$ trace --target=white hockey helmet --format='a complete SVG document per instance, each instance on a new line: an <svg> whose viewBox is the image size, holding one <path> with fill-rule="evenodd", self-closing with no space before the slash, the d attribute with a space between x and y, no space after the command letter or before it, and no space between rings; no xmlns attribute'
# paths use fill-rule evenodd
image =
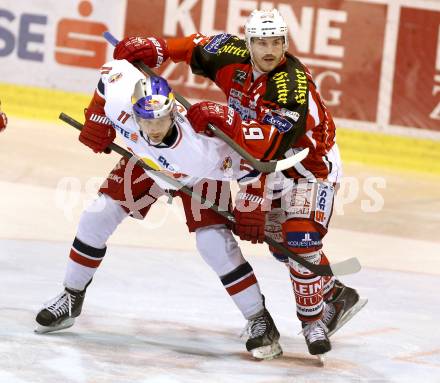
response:
<svg viewBox="0 0 440 383"><path fill-rule="evenodd" d="M146 120L157 119L170 115L175 111L176 105L175 98L170 87L165 79L158 76L140 79L135 85L132 100L134 115L137 120L142 119Z"/></svg>
<svg viewBox="0 0 440 383"><path fill-rule="evenodd" d="M250 45L252 37L260 38L281 36L284 37L284 50L287 51L288 47L288 29L285 20L277 9L270 10L253 10L247 20L245 26L245 37L248 49L250 50Z"/></svg>

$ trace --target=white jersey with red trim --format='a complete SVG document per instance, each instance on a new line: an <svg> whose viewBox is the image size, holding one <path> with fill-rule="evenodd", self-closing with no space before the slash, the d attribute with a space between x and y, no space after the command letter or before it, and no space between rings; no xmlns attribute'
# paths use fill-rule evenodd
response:
<svg viewBox="0 0 440 383"><path fill-rule="evenodd" d="M184 185L191 186L201 179L224 180L240 179L248 175L253 169L232 149L220 139L199 134L194 131L185 116L186 110L179 104L171 136L167 138L166 144L152 145L142 134L132 115L132 105L131 98L136 82L145 77L139 70L125 60L116 60L106 63L101 69L101 81L98 87L98 93L105 98L105 113L129 150L143 160L150 166L176 179ZM166 189L174 189L171 186L151 172L146 171L148 175L156 181L158 185Z"/></svg>

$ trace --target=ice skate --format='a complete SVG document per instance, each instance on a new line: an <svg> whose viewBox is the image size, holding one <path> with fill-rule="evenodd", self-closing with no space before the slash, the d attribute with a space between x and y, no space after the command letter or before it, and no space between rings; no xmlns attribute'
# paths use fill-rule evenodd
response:
<svg viewBox="0 0 440 383"><path fill-rule="evenodd" d="M302 325L303 329L302 332L305 338L308 348L310 355L316 355L322 364L324 361L322 355L326 353L331 350L331 344L328 338L327 333L327 329L325 325L321 320L317 320L309 323L303 322Z"/></svg>
<svg viewBox="0 0 440 383"><path fill-rule="evenodd" d="M336 281L335 286L336 290L335 295L325 306L322 318L322 322L328 327L328 337L332 336L337 331L365 306L368 301L367 299L360 299L359 295L356 290L344 285L340 281Z"/></svg>
<svg viewBox="0 0 440 383"><path fill-rule="evenodd" d="M276 358L282 355L282 349L278 342L280 335L270 314L265 308L262 313L254 318L249 320L244 332L247 337L246 346L247 350L251 352L252 356L257 359L263 359L268 360Z"/></svg>
<svg viewBox="0 0 440 383"><path fill-rule="evenodd" d="M56 331L71 327L74 323L76 317L80 315L85 295L86 288L82 291L77 291L66 288L63 292L46 304L44 308L38 313L36 319L38 326L34 331L39 334Z"/></svg>

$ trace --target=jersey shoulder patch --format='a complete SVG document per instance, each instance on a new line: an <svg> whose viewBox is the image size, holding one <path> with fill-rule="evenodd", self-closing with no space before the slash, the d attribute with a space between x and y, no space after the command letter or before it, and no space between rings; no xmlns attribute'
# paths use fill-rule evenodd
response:
<svg viewBox="0 0 440 383"><path fill-rule="evenodd" d="M211 38L205 45L199 45L194 48L190 64L194 74L206 76L215 82L216 75L219 70L231 64L246 63L250 61L250 54L246 46L245 41L235 36L224 33Z"/></svg>
<svg viewBox="0 0 440 383"><path fill-rule="evenodd" d="M231 34L223 33L222 34L213 36L209 41L204 47L203 49L207 52L212 54L216 54L222 45L228 41L232 36Z"/></svg>

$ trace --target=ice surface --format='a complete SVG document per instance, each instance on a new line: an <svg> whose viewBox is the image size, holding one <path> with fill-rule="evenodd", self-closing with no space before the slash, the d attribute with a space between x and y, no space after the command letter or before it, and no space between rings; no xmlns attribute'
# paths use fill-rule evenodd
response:
<svg viewBox="0 0 440 383"><path fill-rule="evenodd" d="M215 275L195 252L171 251L133 247L111 246L102 265L88 291L82 313L73 327L58 333L39 335L33 333L35 315L41 305L61 291L64 268L70 244L65 242L0 240L0 284L0 382L65 382L280 382L440 382L440 334L437 330L440 307L436 293L439 286L439 277L435 275L387 271L376 269L363 269L361 273L342 279L370 299L368 305L348 324L332 337L333 349L327 356L325 368L320 367L317 358L308 355L295 314L293 296L286 268L269 256L248 256L260 282L269 309L280 331L284 355L277 360L258 362L250 357L238 335L245 323Z"/></svg>

